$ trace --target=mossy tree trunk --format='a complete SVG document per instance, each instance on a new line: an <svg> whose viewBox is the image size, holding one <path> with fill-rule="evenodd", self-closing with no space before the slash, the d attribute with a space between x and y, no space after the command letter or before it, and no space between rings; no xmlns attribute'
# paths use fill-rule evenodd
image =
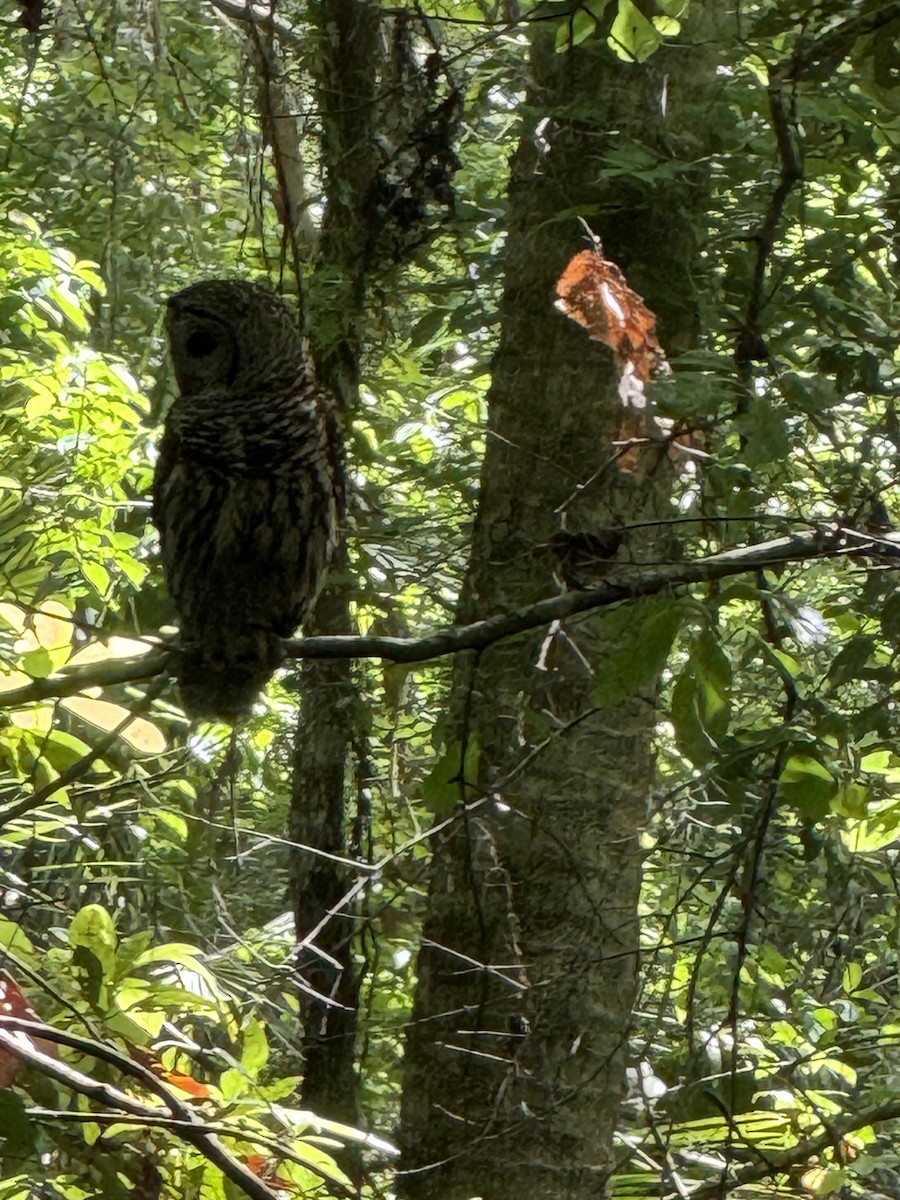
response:
<svg viewBox="0 0 900 1200"><path fill-rule="evenodd" d="M406 1063L399 1190L407 1197L445 1200L597 1197L611 1168L638 965L639 841L653 780L652 737L656 715L654 674L619 687L607 668L624 628L622 612L593 615L495 646L458 664L453 711L454 753L465 766L457 793L468 809L438 836ZM494 366L481 497L461 618L467 621L532 602L554 591L561 506L569 534L671 516L672 470L663 440L643 452L637 471L620 471L614 447L623 419L613 354L553 308L555 281L585 241L574 214L582 213L660 319L661 339L668 350L689 348L699 333L691 279L706 202L704 159L713 129L704 106L715 78L709 50L683 45L659 51L646 65L623 64L598 42L556 55L551 33L540 27L533 42L525 124L511 175L501 342ZM646 561L673 554L672 544L646 527L626 536L617 561ZM641 148L661 167L650 182L608 170L611 152L624 156ZM648 609L637 606L624 617L631 626L646 619Z"/></svg>

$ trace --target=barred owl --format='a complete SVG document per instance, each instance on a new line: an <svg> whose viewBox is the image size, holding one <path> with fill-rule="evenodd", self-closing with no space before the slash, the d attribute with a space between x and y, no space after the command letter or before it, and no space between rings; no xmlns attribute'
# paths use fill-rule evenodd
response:
<svg viewBox="0 0 900 1200"><path fill-rule="evenodd" d="M340 435L333 397L316 383L312 364L291 314L280 298L263 287L236 280L209 280L191 286L169 299L165 322L180 395L168 412L153 483L153 520L159 532L165 577L180 618L180 652L176 668L186 713L234 722L245 714L282 659L281 641L306 620L316 599L336 537L344 496Z"/></svg>

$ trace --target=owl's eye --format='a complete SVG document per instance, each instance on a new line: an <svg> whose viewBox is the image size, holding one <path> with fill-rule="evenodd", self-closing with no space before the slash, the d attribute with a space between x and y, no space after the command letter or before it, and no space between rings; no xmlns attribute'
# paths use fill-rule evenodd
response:
<svg viewBox="0 0 900 1200"><path fill-rule="evenodd" d="M206 357L214 351L218 343L216 337L208 331L196 331L188 337L185 347L188 354L194 358Z"/></svg>

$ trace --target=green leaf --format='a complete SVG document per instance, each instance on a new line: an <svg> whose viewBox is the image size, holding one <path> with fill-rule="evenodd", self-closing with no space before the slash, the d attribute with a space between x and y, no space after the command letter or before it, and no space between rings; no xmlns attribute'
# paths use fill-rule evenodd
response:
<svg viewBox="0 0 900 1200"><path fill-rule="evenodd" d="M441 818L450 815L463 798L470 799L471 788L477 787L479 755L478 743L473 737L467 741L464 769L461 765L461 745L457 742L449 746L425 780L422 791L423 799L428 808Z"/></svg>
<svg viewBox="0 0 900 1200"><path fill-rule="evenodd" d="M110 586L110 576L105 567L95 561L85 560L82 564L82 573L87 581L101 597L106 595Z"/></svg>
<svg viewBox="0 0 900 1200"><path fill-rule="evenodd" d="M242 1031L241 1066L249 1078L253 1080L257 1078L262 1067L267 1063L269 1056L269 1046L264 1027L259 1021L251 1019Z"/></svg>
<svg viewBox="0 0 900 1200"><path fill-rule="evenodd" d="M35 678L45 678L53 672L54 666L52 657L49 651L41 647L25 653L21 661L23 669L31 676Z"/></svg>
<svg viewBox="0 0 900 1200"><path fill-rule="evenodd" d="M596 2L579 6L574 12L570 9L559 23L556 34L555 45L557 53L563 52L586 41L595 34L597 27L597 17L602 14L605 4Z"/></svg>
<svg viewBox="0 0 900 1200"><path fill-rule="evenodd" d="M572 17L570 27L570 41L573 46L581 44L593 35L596 29L596 21L592 14L585 8L579 8Z"/></svg>
<svg viewBox="0 0 900 1200"><path fill-rule="evenodd" d="M863 819L849 823L841 830L841 837L844 844L852 853L863 854L871 854L897 842L900 838L900 802L895 802L877 811L871 813Z"/></svg>
<svg viewBox="0 0 900 1200"><path fill-rule="evenodd" d="M17 957L27 962L35 961L37 956L35 948L21 924L0 916L0 947L4 947Z"/></svg>
<svg viewBox="0 0 900 1200"><path fill-rule="evenodd" d="M785 413L774 408L768 399L754 396L747 413L735 421L735 426L744 436L743 460L749 468L770 464L783 465L790 453L791 445L785 422Z"/></svg>
<svg viewBox="0 0 900 1200"><path fill-rule="evenodd" d="M842 987L845 993L850 994L856 992L862 981L862 968L857 962L851 962L844 970L842 977Z"/></svg>
<svg viewBox="0 0 900 1200"><path fill-rule="evenodd" d="M134 969L156 963L162 963L187 971L188 975L179 975L180 980L187 986L191 986L191 973L216 997L224 995L219 984L202 957L202 952L188 944L180 943L164 943L144 951L134 961Z"/></svg>
<svg viewBox="0 0 900 1200"><path fill-rule="evenodd" d="M80 909L73 918L69 927L69 941L75 947L80 947L91 952L101 965L104 978L108 978L113 974L117 941L117 936L112 917L103 907L97 904L90 904Z"/></svg>
<svg viewBox="0 0 900 1200"><path fill-rule="evenodd" d="M837 790L837 784L831 772L816 758L808 754L795 754L789 758L779 779L779 791L783 800L796 809L804 816L812 820L822 820L830 810L830 803Z"/></svg>
<svg viewBox="0 0 900 1200"><path fill-rule="evenodd" d="M693 643L687 667L680 672L673 691L671 715L679 747L695 765L704 764L714 757L728 730L730 722L732 673L730 661L710 631L705 629Z"/></svg>
<svg viewBox="0 0 900 1200"><path fill-rule="evenodd" d="M871 658L874 650L874 637L867 635L857 635L848 641L834 659L828 673L828 677L832 686L839 686L845 683L858 680L862 675L864 668Z"/></svg>
<svg viewBox="0 0 900 1200"><path fill-rule="evenodd" d="M668 598L652 598L619 608L604 615L604 638L610 647L601 669L595 692L596 704L609 705L644 688L653 687L667 660L674 640L689 611L686 601Z"/></svg>
<svg viewBox="0 0 900 1200"><path fill-rule="evenodd" d="M45 746L45 752L56 769L62 772L90 753L90 747L79 738L62 730L54 728L49 734Z"/></svg>
<svg viewBox="0 0 900 1200"><path fill-rule="evenodd" d="M246 1097L251 1087L251 1082L243 1071L237 1068L228 1068L220 1076L218 1085L224 1103L228 1104Z"/></svg>
<svg viewBox="0 0 900 1200"><path fill-rule="evenodd" d="M644 62L658 49L662 39L652 22L639 11L632 0L619 0L618 11L610 32L609 41L616 54L627 61Z"/></svg>

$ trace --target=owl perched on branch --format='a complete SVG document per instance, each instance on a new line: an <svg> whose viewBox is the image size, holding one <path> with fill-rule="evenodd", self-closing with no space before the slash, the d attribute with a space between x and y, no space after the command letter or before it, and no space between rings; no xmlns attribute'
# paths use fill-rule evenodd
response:
<svg viewBox="0 0 900 1200"><path fill-rule="evenodd" d="M208 280L191 286L169 299L165 324L180 395L168 412L153 483L153 520L159 532L165 577L180 618L180 653L176 669L186 713L233 722L245 714L282 660L281 639L292 635L311 613L336 539L344 498L341 444L334 398L316 382L313 366L290 310L278 296L261 286L234 280Z"/></svg>

